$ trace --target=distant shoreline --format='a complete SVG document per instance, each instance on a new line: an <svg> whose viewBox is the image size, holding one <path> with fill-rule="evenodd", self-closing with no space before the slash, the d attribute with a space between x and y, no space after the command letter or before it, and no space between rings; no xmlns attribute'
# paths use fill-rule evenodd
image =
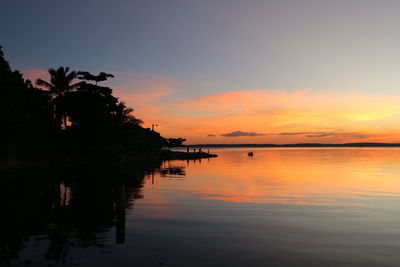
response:
<svg viewBox="0 0 400 267"><path fill-rule="evenodd" d="M295 144L199 144L187 145L184 147L198 147L221 148L228 148L232 147L235 148L239 148L244 147L242 148L250 147L248 148L257 147L266 147L271 148L278 147L276 148L283 147L338 147L400 147L400 143L355 143L333 144L311 143L299 143Z"/></svg>

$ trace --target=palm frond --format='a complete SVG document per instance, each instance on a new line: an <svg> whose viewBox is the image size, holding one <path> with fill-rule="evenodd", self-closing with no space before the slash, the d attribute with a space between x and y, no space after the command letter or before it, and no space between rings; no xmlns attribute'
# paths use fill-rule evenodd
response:
<svg viewBox="0 0 400 267"><path fill-rule="evenodd" d="M65 76L66 80L70 82L77 77L77 73L74 71L71 72Z"/></svg>
<svg viewBox="0 0 400 267"><path fill-rule="evenodd" d="M82 82L78 82L69 86L70 89L75 89L80 87L82 85L87 83L84 81L80 81Z"/></svg>
<svg viewBox="0 0 400 267"><path fill-rule="evenodd" d="M36 81L36 85L41 86L42 86L49 89L53 89L54 86L50 83L41 79L37 79Z"/></svg>

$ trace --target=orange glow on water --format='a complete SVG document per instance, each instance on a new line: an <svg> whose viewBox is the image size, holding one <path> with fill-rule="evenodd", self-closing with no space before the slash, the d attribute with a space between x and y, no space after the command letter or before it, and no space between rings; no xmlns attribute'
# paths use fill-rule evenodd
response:
<svg viewBox="0 0 400 267"><path fill-rule="evenodd" d="M391 196L400 197L397 191L400 186L400 149L330 149L266 149L254 150L256 156L248 157L245 149L233 151L227 151L221 150L215 151L221 157L198 163L189 163L185 180L186 189L203 199L239 203L264 203L290 205L352 205L363 205L372 198L383 198Z"/></svg>

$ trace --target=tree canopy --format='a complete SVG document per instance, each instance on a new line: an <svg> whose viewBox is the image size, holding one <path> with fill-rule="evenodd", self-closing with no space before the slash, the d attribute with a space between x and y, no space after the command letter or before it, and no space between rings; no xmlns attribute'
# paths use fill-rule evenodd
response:
<svg viewBox="0 0 400 267"><path fill-rule="evenodd" d="M114 78L114 75L103 72L100 72L99 75L94 75L86 71L79 71L78 73L79 77L78 78L83 80L94 81L96 82L96 86L98 82L107 80L109 78Z"/></svg>
<svg viewBox="0 0 400 267"><path fill-rule="evenodd" d="M114 75L105 72L95 75L85 71L74 71L62 66L56 69L49 68L49 81L36 79L37 88L28 80L24 80L20 72L12 71L0 48L0 131L1 145L6 148L0 152L0 156L7 156L11 155L18 157L23 154L37 155L42 154L51 155L55 153L73 155L108 155L131 156L143 152L160 151L164 145L172 146L181 145L184 139L166 139L152 129L141 127L142 121L132 115L133 109L128 107L114 95L111 88L97 85L97 82L104 81ZM84 80L77 83L77 79ZM88 82L95 80L95 84Z"/></svg>

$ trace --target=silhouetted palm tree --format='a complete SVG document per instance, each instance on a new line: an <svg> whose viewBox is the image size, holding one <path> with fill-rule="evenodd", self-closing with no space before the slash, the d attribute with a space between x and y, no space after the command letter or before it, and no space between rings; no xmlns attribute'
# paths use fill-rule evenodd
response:
<svg viewBox="0 0 400 267"><path fill-rule="evenodd" d="M56 116L63 124L65 129L67 126L67 116L68 118L67 110L66 97L68 93L74 89L78 88L84 82L80 82L72 84L73 80L77 78L77 73L74 71L69 72L69 67L60 67L56 70L51 68L48 71L50 75L50 82L45 81L41 79L37 79L36 84L44 87L49 89L51 94L53 98L53 102L55 105L55 109Z"/></svg>
<svg viewBox="0 0 400 267"><path fill-rule="evenodd" d="M138 119L131 114L133 111L133 109L126 106L124 102L119 102L116 107L115 112L115 118L119 123L124 124L128 124L139 125L143 123L144 122L139 119Z"/></svg>

